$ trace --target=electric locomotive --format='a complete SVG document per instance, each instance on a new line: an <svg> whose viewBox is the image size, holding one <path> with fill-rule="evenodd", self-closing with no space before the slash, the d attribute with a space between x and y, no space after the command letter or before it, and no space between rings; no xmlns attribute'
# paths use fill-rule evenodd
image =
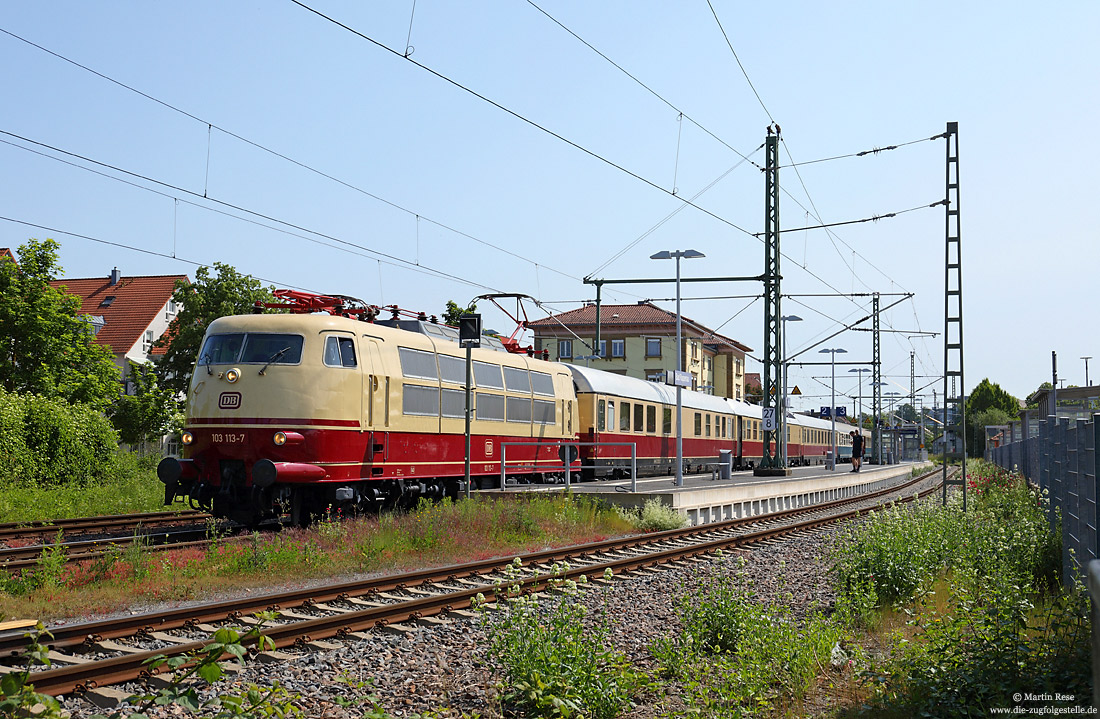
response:
<svg viewBox="0 0 1100 719"><path fill-rule="evenodd" d="M157 469L169 504L179 496L219 517L253 525L289 514L291 521L303 525L322 512L375 510L389 506L412 506L421 498L455 497L461 492L465 466L465 357L448 328L423 321L425 332L414 332L340 315L345 305L331 297L330 314L257 314L219 318L208 327L189 387L183 459L165 458ZM488 482L499 478L502 443L516 443L506 449L508 462L522 464L522 475L541 479L562 470L558 452L561 441L575 438L573 381L563 365L508 352L498 347L473 350L474 416L471 425L471 477Z"/></svg>

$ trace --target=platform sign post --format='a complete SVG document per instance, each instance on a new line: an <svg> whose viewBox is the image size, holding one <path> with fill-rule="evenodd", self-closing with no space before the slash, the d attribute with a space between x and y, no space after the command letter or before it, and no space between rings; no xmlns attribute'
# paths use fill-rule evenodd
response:
<svg viewBox="0 0 1100 719"><path fill-rule="evenodd" d="M461 315L459 323L459 333L460 345L466 348L465 413L465 436L464 469L465 495L468 500L471 495L471 432L472 400L472 348L480 347L481 329L481 315L477 314ZM502 473L503 471L503 456L502 458ZM504 483L502 479L502 490Z"/></svg>

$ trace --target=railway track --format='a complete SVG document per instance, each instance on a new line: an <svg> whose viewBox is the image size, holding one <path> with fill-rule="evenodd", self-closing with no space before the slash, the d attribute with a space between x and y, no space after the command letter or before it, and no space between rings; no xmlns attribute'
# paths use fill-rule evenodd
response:
<svg viewBox="0 0 1100 719"><path fill-rule="evenodd" d="M139 544L143 552L209 545L207 528L170 530L144 533L130 536L66 542L49 545L31 545L20 547L0 548L0 569L12 573L32 570L39 566L44 556L53 550L63 552L65 563L71 563L92 560L125 550Z"/></svg>
<svg viewBox="0 0 1100 719"><path fill-rule="evenodd" d="M179 655L200 650L217 626L253 624L256 611L276 611L278 622L264 627L261 632L273 640L277 651L260 656L262 660L287 659L286 649L332 648L330 638L363 638L368 631L395 627L401 623L438 621L437 615L463 614L481 597L490 603L517 584L521 592L540 592L555 580L580 580L581 574L598 581L608 570L617 575L688 561L716 550L762 543L782 535L807 531L868 512L867 508L845 510L845 506L901 493L935 474L929 473L894 487L861 496L749 518L532 553L521 557L524 576L516 578L511 557L500 558L313 588L55 628L49 644L52 667L30 675L37 690L55 695L90 692L110 696L109 685L140 679L156 681L144 664L156 655ZM19 635L0 636L0 661L15 662L25 642ZM551 576L554 563L568 563L568 568Z"/></svg>
<svg viewBox="0 0 1100 719"><path fill-rule="evenodd" d="M203 522L211 516L207 513L195 511L166 511L158 512L63 519L20 523L0 523L0 542L9 543L14 540L53 538L60 531L67 535L100 533L105 534L122 531L131 532L140 527L145 528L176 524L183 522Z"/></svg>

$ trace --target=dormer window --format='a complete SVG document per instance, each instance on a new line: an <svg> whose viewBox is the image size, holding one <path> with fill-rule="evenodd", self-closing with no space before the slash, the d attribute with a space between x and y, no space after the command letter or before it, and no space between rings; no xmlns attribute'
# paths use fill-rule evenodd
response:
<svg viewBox="0 0 1100 719"><path fill-rule="evenodd" d="M143 353L148 354L152 349L155 338L153 330L146 330L143 340L142 349Z"/></svg>
<svg viewBox="0 0 1100 719"><path fill-rule="evenodd" d="M102 307L108 307L112 305L116 298L116 296L106 296L101 302L99 306Z"/></svg>

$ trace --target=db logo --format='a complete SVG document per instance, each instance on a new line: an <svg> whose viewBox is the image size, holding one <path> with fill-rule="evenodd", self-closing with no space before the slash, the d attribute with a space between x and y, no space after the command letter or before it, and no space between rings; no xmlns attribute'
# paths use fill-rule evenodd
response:
<svg viewBox="0 0 1100 719"><path fill-rule="evenodd" d="M238 409L241 404L241 394L238 392L222 392L219 398L219 409Z"/></svg>
<svg viewBox="0 0 1100 719"><path fill-rule="evenodd" d="M489 457L493 456L494 451L493 440L485 440L485 455Z"/></svg>

